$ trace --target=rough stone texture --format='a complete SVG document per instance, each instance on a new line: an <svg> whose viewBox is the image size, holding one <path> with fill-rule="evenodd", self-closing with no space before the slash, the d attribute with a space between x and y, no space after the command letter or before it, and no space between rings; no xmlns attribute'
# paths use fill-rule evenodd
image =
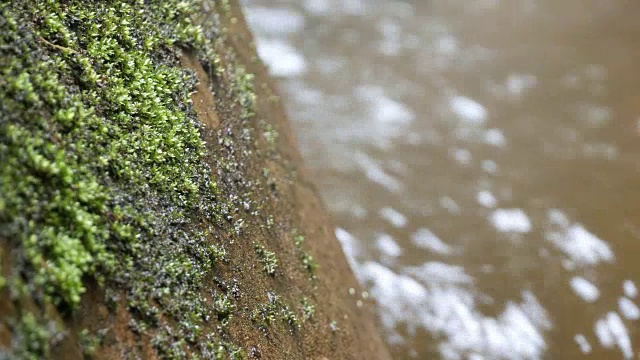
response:
<svg viewBox="0 0 640 360"><path fill-rule="evenodd" d="M333 225L305 169L277 93L255 51L253 41L237 3L202 1L93 2L89 1L10 2L0 6L0 91L0 247L1 251L0 358L110 359L125 358L388 359L389 355L377 332L371 305L362 294L334 234Z"/></svg>

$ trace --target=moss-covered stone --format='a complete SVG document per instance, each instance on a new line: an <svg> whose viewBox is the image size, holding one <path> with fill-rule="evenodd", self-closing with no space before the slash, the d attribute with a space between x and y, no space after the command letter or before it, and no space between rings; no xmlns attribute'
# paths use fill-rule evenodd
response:
<svg viewBox="0 0 640 360"><path fill-rule="evenodd" d="M201 28L192 23L192 15L199 7L195 1L46 1L2 3L0 22L0 238L8 241L15 256L13 275L27 290L12 300L19 304L21 297L37 298L41 309L52 303L62 312L73 312L86 289L84 279L92 276L114 296L125 293L127 306L134 315L133 323L157 326L163 322L163 334L156 335L155 347L169 358L199 350L193 346L202 335L199 329L211 311L200 291L203 280L224 251L224 245L210 242L201 219L221 220L225 213L216 194L216 183L206 162L200 126L189 100L196 81L194 74L181 68L177 61L179 47L199 49L205 61L214 62ZM43 330L50 320L18 306L21 320L8 320L8 324L17 340L8 352L27 357L47 354L55 330ZM251 77L238 67L241 106L250 117L252 105Z"/></svg>
<svg viewBox="0 0 640 360"><path fill-rule="evenodd" d="M27 0L0 3L0 297L0 359L159 358L166 359L323 358L372 358L369 354L384 354L379 339L372 343L370 316L350 302L345 289L357 287L313 188L298 175L299 158L275 91L268 86L263 69L256 56L236 2L205 0L66 0ZM328 326L334 318L341 320L340 336ZM360 351L373 343L376 351Z"/></svg>

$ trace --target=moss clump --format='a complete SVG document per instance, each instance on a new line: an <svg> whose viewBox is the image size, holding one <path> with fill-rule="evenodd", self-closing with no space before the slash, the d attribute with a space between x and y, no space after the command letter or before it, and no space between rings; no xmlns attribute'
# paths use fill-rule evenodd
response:
<svg viewBox="0 0 640 360"><path fill-rule="evenodd" d="M40 309L54 305L61 314L73 313L86 290L85 279L95 278L113 303L124 294L134 327L142 332L153 328L154 345L160 357L177 358L195 354L211 358L242 356L242 350L228 341L204 336L201 325L213 314L224 315L221 321L228 321L231 305L208 304L201 291L203 281L226 252L222 244L212 244L206 222L221 222L226 212L225 202L218 199L216 184L206 163L200 125L189 101L197 79L178 65L179 47L195 49L214 67L212 45L191 19L198 9L197 0L67 1L8 1L0 4L0 239L7 240L12 252L12 299L22 320L2 319L14 333L15 341L9 352L20 358L47 357L51 337L60 333L47 315L35 316L21 307L22 298L33 298ZM238 66L236 83L245 118L253 115L252 76ZM211 343L212 352L198 344Z"/></svg>
<svg viewBox="0 0 640 360"><path fill-rule="evenodd" d="M41 359L49 357L50 352L49 345L52 339L59 330L57 324L52 321L40 322L33 313L28 312L23 315L14 328L15 330L13 341L13 354L16 358L34 360Z"/></svg>
<svg viewBox="0 0 640 360"><path fill-rule="evenodd" d="M286 324L292 329L298 329L300 326L299 317L279 296L272 292L267 292L267 302L260 305L251 312L251 319L263 332L267 333L269 329L277 320L281 320L285 324Z"/></svg>
<svg viewBox="0 0 640 360"><path fill-rule="evenodd" d="M303 319L304 322L308 321L314 318L315 314L315 306L306 298L308 297L302 297L300 303L302 307Z"/></svg>
<svg viewBox="0 0 640 360"><path fill-rule="evenodd" d="M262 120L261 124L263 132L263 136L268 145L272 148L276 145L279 135L278 131L270 124Z"/></svg>
<svg viewBox="0 0 640 360"><path fill-rule="evenodd" d="M97 350L98 346L100 346L101 342L100 336L97 334L91 334L87 329L83 329L79 334L79 341L82 351L84 357L90 360L94 356Z"/></svg>
<svg viewBox="0 0 640 360"><path fill-rule="evenodd" d="M224 294L216 294L214 298L214 306L215 312L222 325L226 326L232 317L235 306L229 296Z"/></svg>
<svg viewBox="0 0 640 360"><path fill-rule="evenodd" d="M297 234L297 231L294 230L293 234L294 240L294 244L298 251L299 255L301 261L303 266L308 273L311 278L315 278L315 274L318 266L316 262L311 255L306 252L302 246L305 239L304 236Z"/></svg>
<svg viewBox="0 0 640 360"><path fill-rule="evenodd" d="M270 276L274 276L278 266L278 262L275 253L266 249L265 246L259 243L254 243L254 249L259 260L263 266L263 270Z"/></svg>

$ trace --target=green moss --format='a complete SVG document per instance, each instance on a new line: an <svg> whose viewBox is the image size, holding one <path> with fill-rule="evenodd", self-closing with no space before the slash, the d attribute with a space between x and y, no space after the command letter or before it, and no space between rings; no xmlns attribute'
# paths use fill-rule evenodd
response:
<svg viewBox="0 0 640 360"><path fill-rule="evenodd" d="M274 277L276 270L278 266L278 262L275 253L266 249L265 246L259 243L254 243L254 249L263 267L263 270L269 275Z"/></svg>
<svg viewBox="0 0 640 360"><path fill-rule="evenodd" d="M279 134L277 130L270 124L265 121L261 121L261 124L263 132L263 136L268 145L272 148L275 147L276 144L278 140Z"/></svg>
<svg viewBox="0 0 640 360"><path fill-rule="evenodd" d="M305 239L304 236L298 234L294 228L293 232L294 244L298 251L299 256L302 264L305 269L308 273L311 278L315 278L318 265L311 255L306 252L302 246Z"/></svg>
<svg viewBox="0 0 640 360"><path fill-rule="evenodd" d="M308 273L311 278L315 277L315 273L317 269L318 266L316 262L311 255L310 255L304 251L301 251L301 255L300 255L302 263L304 267Z"/></svg>
<svg viewBox="0 0 640 360"><path fill-rule="evenodd" d="M85 358L90 359L94 356L98 347L101 343L101 339L99 335L93 334L89 331L87 329L83 329L79 334L80 346L82 350L83 354Z"/></svg>
<svg viewBox="0 0 640 360"><path fill-rule="evenodd" d="M311 320L315 315L315 306L306 298L308 297L302 297L300 303L302 307L303 317L303 321L305 322Z"/></svg>
<svg viewBox="0 0 640 360"><path fill-rule="evenodd" d="M298 328L300 326L297 315L287 305L282 305L280 311L280 318L290 326L294 328Z"/></svg>
<svg viewBox="0 0 640 360"><path fill-rule="evenodd" d="M285 324L294 329L298 329L300 325L298 316L279 296L272 292L267 292L267 302L260 305L251 312L251 319L263 332L267 333L269 329L277 320L281 320Z"/></svg>
<svg viewBox="0 0 640 360"><path fill-rule="evenodd" d="M21 318L18 324L13 325L13 337L12 342L14 346L14 352L15 358L22 359L37 360L49 357L50 351L49 345L54 335L58 333L57 325L52 321L44 321L38 320L34 314L30 312L26 312Z"/></svg>
<svg viewBox="0 0 640 360"><path fill-rule="evenodd" d="M190 98L197 79L178 65L179 47L194 49L212 68L216 63L212 42L192 20L198 9L197 0L135 1L8 1L0 5L0 239L7 239L16 256L12 263L16 279L7 279L12 284L23 284L21 289L43 308L53 304L63 315L74 312L86 291L85 280L93 277L107 294L125 294L127 306L133 317L131 325L138 333L153 330L154 347L163 358L183 358L188 355L218 358L223 353L232 357L243 352L230 342L209 338L219 352L209 353L198 345L205 336L201 330L211 313L228 322L233 306L229 297L210 305L202 294L202 282L227 254L223 244L213 243L207 226L218 223L222 229L229 202L221 199L207 162L201 131ZM53 319L38 321L29 313L23 313L20 325L15 327L15 343L11 351L19 357L47 357ZM243 118L253 117L255 102L251 74L236 66L234 85Z"/></svg>
<svg viewBox="0 0 640 360"><path fill-rule="evenodd" d="M243 66L236 66L235 70L234 79L235 90L239 97L239 102L242 106L242 112L241 117L244 119L250 118L254 115L254 111L256 100L254 85L253 83L254 75L247 72Z"/></svg>
<svg viewBox="0 0 640 360"><path fill-rule="evenodd" d="M231 318L232 318L235 307L230 297L226 295L222 294L216 294L214 300L214 306L215 312L218 318L221 322L223 326L227 325Z"/></svg>

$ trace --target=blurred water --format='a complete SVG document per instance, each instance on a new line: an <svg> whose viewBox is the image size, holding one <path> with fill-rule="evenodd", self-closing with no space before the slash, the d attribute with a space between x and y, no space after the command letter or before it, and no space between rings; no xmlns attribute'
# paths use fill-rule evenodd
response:
<svg viewBox="0 0 640 360"><path fill-rule="evenodd" d="M258 50L278 80L304 155L339 226L337 234L359 278L377 303L386 338L396 358L509 359L633 358L640 350L640 301L637 288L640 282L640 126L640 46L640 2L592 0L244 0L246 13L257 38Z"/></svg>

